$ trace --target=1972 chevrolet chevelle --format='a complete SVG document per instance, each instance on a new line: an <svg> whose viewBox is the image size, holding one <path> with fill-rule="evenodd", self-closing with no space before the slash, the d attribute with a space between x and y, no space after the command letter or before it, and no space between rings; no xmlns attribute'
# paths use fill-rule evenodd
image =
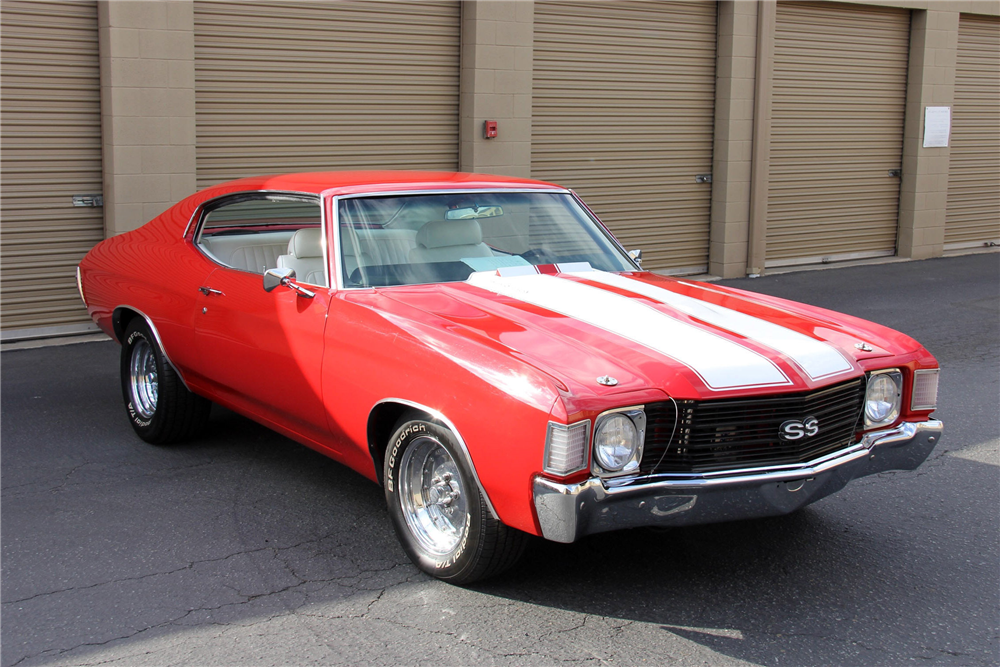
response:
<svg viewBox="0 0 1000 667"><path fill-rule="evenodd" d="M781 299L644 272L573 191L545 182L471 174L395 172L331 172L250 178L214 186L184 200L141 228L100 242L78 266L81 295L97 325L121 344L121 383L128 417L140 438L160 445L195 436L215 401L341 462L383 486L394 527L408 555L425 573L462 584L498 573L516 562L530 534L568 543L590 534L637 526L675 526L790 513L840 489L855 478L891 469L916 469L941 436L942 423L929 418L937 402L938 362L917 342L884 326Z"/></svg>

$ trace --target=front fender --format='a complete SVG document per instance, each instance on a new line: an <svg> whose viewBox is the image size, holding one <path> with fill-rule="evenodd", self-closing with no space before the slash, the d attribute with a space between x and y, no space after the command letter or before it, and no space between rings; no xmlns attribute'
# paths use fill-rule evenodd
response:
<svg viewBox="0 0 1000 667"><path fill-rule="evenodd" d="M324 396L332 431L345 439L341 453L346 463L374 480L379 479L368 445L368 416L375 407L390 400L420 409L440 418L463 443L489 505L506 525L539 535L532 505L531 478L541 470L546 427L560 395L551 378L498 346L492 348L487 341L470 339L466 332L441 326L431 318L413 317L403 305L380 297L376 292L355 292L338 295L331 305L323 367Z"/></svg>

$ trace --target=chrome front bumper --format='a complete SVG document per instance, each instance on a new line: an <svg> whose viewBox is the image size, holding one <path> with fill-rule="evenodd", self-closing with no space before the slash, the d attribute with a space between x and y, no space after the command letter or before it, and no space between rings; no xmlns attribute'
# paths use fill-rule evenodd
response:
<svg viewBox="0 0 1000 667"><path fill-rule="evenodd" d="M562 484L540 476L533 479L534 502L541 530L545 539L569 543L589 534L641 526L676 526L719 522L787 514L837 491L854 479L889 470L913 470L925 460L939 439L943 429L942 421L932 420L925 422L904 422L895 428L866 434L860 442L809 463L697 474L672 473L603 480L595 477L576 484Z"/></svg>

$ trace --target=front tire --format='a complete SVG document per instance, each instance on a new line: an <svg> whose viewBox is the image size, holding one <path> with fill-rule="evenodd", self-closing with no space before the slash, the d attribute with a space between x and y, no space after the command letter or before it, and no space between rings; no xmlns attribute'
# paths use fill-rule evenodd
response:
<svg viewBox="0 0 1000 667"><path fill-rule="evenodd" d="M437 423L414 418L400 424L391 439L384 462L385 493L388 507L398 538L411 561L427 574L453 584L464 585L499 574L514 565L523 553L529 535L505 525L491 515L475 481L450 431Z"/></svg>
<svg viewBox="0 0 1000 667"><path fill-rule="evenodd" d="M211 402L188 391L176 371L165 358L147 323L140 317L136 317L128 324L122 345L120 366L123 397L129 421L140 438L152 444L168 444L188 439L205 427L211 408Z"/></svg>

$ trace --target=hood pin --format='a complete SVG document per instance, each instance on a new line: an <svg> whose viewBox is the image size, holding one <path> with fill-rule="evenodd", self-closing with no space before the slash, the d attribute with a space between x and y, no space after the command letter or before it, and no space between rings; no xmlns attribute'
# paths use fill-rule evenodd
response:
<svg viewBox="0 0 1000 667"><path fill-rule="evenodd" d="M854 347L859 350L865 352L873 352L873 347L867 343L863 342L858 342L860 343L856 343Z"/></svg>
<svg viewBox="0 0 1000 667"><path fill-rule="evenodd" d="M604 386L615 386L618 384L618 380L610 376L604 375L596 379L597 383Z"/></svg>

